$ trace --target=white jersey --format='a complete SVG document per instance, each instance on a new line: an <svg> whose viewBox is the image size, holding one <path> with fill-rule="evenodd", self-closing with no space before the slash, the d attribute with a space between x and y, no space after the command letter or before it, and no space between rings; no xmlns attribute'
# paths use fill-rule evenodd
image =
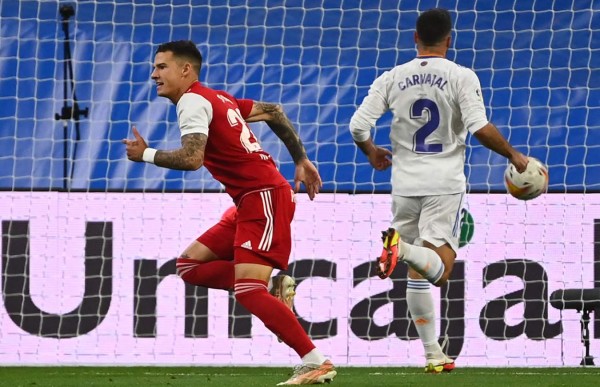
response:
<svg viewBox="0 0 600 387"><path fill-rule="evenodd" d="M423 196L449 194L464 192L466 184L464 169L467 131L474 133L488 123L479 80L473 71L441 57L418 57L413 60L384 73L373 82L367 95L351 119L350 128L354 140L361 142L368 140L377 120L389 109L393 114L390 135L392 147L392 194L403 196Z"/></svg>

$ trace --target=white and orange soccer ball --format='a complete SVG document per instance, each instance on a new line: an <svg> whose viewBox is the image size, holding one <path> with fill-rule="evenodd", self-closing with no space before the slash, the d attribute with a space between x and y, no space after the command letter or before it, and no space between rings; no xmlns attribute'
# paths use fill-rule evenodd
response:
<svg viewBox="0 0 600 387"><path fill-rule="evenodd" d="M547 167L537 159L532 157L528 157L529 161L526 170L522 173L518 173L513 164L509 164L505 171L504 176L505 185L509 193L514 197L520 200L530 200L536 198L547 191L549 178Z"/></svg>

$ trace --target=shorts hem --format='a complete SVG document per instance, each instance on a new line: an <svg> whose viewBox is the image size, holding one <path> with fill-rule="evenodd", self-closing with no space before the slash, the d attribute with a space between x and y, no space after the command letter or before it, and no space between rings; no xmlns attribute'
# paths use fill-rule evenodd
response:
<svg viewBox="0 0 600 387"><path fill-rule="evenodd" d="M271 267L275 269L286 270L288 266L288 263L283 263L265 256L257 252L242 247L236 246L234 249L234 264L241 264L245 263L252 264L258 264Z"/></svg>
<svg viewBox="0 0 600 387"><path fill-rule="evenodd" d="M415 240L415 245L417 241L418 241L421 246L423 245L422 241L425 241L433 245L437 248L445 244L449 244L452 249L456 253L458 253L458 242L455 242L444 237L436 237L438 238L423 236L425 237L420 237Z"/></svg>

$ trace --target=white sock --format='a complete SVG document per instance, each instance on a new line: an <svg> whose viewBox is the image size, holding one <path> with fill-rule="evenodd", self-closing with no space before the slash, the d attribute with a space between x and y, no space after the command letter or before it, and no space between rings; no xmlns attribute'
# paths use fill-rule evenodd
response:
<svg viewBox="0 0 600 387"><path fill-rule="evenodd" d="M326 359L322 353L316 348L313 349L301 359L303 364L313 364L319 365L323 364L326 360Z"/></svg>
<svg viewBox="0 0 600 387"><path fill-rule="evenodd" d="M435 324L435 313L433 299L428 281L424 279L409 279L407 285L407 292L406 292L408 308L420 338L424 347L426 358L442 359L444 356L438 341Z"/></svg>
<svg viewBox="0 0 600 387"><path fill-rule="evenodd" d="M401 241L401 251L403 255L402 260L406 262L407 264L433 284L435 284L442 276L444 272L444 265L439 255L433 250L429 248L413 245Z"/></svg>

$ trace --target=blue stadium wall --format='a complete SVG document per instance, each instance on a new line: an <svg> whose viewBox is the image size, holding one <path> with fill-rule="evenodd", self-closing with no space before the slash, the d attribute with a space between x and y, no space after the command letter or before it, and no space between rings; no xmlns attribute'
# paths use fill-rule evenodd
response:
<svg viewBox="0 0 600 387"><path fill-rule="evenodd" d="M54 1L1 0L0 11L0 189L19 189L130 190L217 190L221 187L203 171L182 173L127 161L121 139L130 135L131 125L135 124L154 147L173 148L180 143L174 107L157 95L149 78L154 50L160 42L185 38L196 41L206 60L200 81L214 88L225 89L238 97L282 103L301 134L311 159L316 160L328 191L363 192L389 192L389 172L375 174L353 144L347 128L351 115L368 91L369 84L380 73L415 56L412 29L418 12L437 5L451 9L456 26L450 58L475 70L480 77L490 117L518 148L546 162L550 168L550 190L556 192L591 192L600 190L600 109L600 49L600 1L442 1L368 1L254 0L248 8L245 1L141 0L134 1L102 0L74 2L76 13L69 23L76 95L81 108L89 108L89 117L80 119L78 132L73 121L66 127L54 118L63 105L63 36L58 8L65 3ZM507 162L473 142L467 155L469 187L472 192L503 191L502 173ZM279 158L284 175L292 180L293 168L289 156L269 131L259 125L256 129L266 148ZM388 144L389 118L384 116L375 134L377 142ZM65 136L67 140L68 180L64 179Z"/></svg>

